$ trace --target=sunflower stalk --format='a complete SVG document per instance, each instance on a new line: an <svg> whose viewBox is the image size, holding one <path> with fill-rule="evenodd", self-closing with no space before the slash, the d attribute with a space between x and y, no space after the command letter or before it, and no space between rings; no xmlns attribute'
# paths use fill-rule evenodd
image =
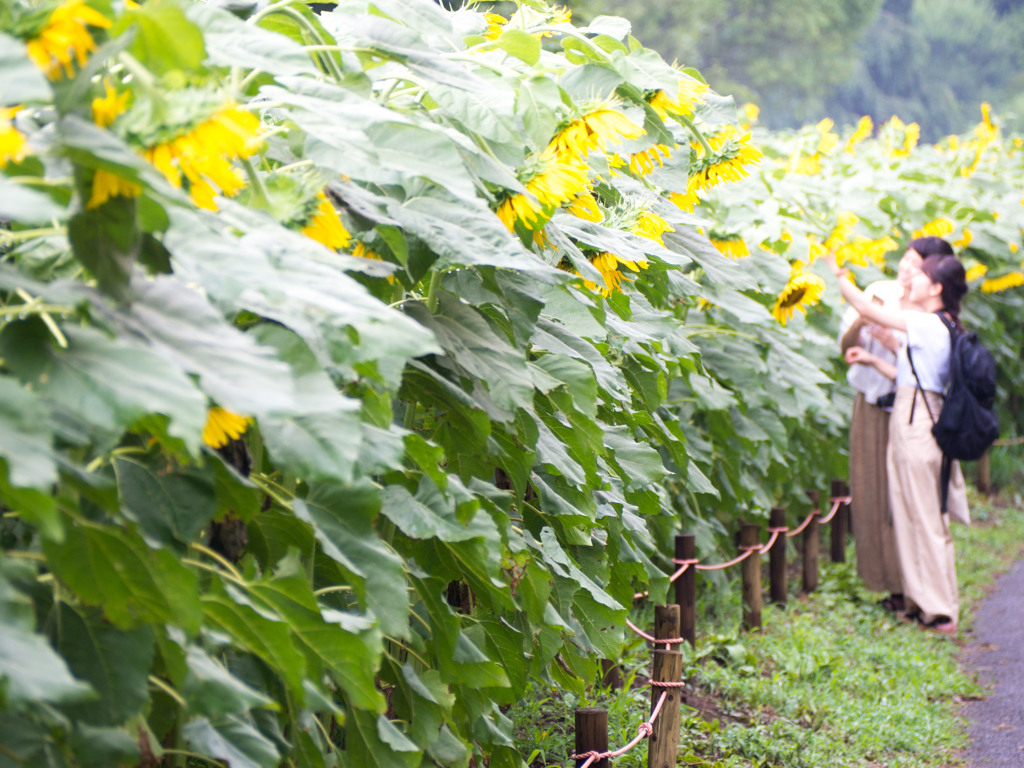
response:
<svg viewBox="0 0 1024 768"><path fill-rule="evenodd" d="M707 157L713 156L715 152L708 142L701 131L699 130L691 119L684 115L676 115L677 119L690 131L701 145Z"/></svg>

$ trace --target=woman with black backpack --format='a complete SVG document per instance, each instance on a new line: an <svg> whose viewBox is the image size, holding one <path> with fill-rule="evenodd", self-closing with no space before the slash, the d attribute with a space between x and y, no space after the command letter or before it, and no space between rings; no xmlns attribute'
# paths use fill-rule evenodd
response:
<svg viewBox="0 0 1024 768"><path fill-rule="evenodd" d="M890 421L888 472L893 523L902 577L907 616L945 635L956 636L959 607L954 546L949 527L949 516L942 513L942 453L931 431L949 381L951 335L939 313L943 313L960 331L960 302L967 290L965 270L946 241L937 237L914 238L907 247L922 257L920 272L914 276L899 311L874 304L848 279L831 254L826 260L838 278L843 297L869 322L907 333L907 342L892 365L856 346L846 351L847 363L870 365L896 381L896 396ZM966 518L966 496L960 468L954 464L947 506Z"/></svg>

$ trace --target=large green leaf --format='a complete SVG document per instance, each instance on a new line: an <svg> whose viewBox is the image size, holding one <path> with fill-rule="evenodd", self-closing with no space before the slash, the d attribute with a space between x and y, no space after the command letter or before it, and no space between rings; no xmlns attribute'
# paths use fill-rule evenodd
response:
<svg viewBox="0 0 1024 768"><path fill-rule="evenodd" d="M301 697L303 693L303 680L306 674L306 660L296 646L290 626L278 616L255 604L236 588L206 593L201 597L205 621L231 638L234 646L259 657L282 679L293 695Z"/></svg>
<svg viewBox="0 0 1024 768"><path fill-rule="evenodd" d="M349 486L319 485L312 488L310 495L304 500L294 500L295 516L310 524L323 551L352 575L356 591L369 612L377 618L383 632L389 636L402 637L408 633L408 610L409 604L402 560L378 535L374 525L381 503L378 491L370 485Z"/></svg>
<svg viewBox="0 0 1024 768"><path fill-rule="evenodd" d="M52 407L73 420L82 422L105 432L119 433L148 413L162 413L170 417L169 431L195 449L198 445L206 411L204 398L185 374L148 348L127 338L115 339L87 327L68 326L64 332L68 342L68 349L53 348L50 334L41 321L8 324L0 336L0 348L8 366L26 382L31 382L35 392Z"/></svg>
<svg viewBox="0 0 1024 768"><path fill-rule="evenodd" d="M317 71L308 53L286 36L267 31L257 26L244 23L226 10L203 4L192 4L186 10L187 17L202 29L206 44L207 62L220 66L243 67L252 70L260 70L273 75L315 75Z"/></svg>
<svg viewBox="0 0 1024 768"><path fill-rule="evenodd" d="M383 708L384 701L374 684L374 674L381 650L381 637L370 621L360 616L318 607L304 572L300 572L295 557L282 562L273 578L248 584L249 592L280 616L289 626L296 646L304 653L311 670L328 670L344 691L348 701L355 707L379 711Z"/></svg>
<svg viewBox="0 0 1024 768"><path fill-rule="evenodd" d="M152 623L173 623L193 634L199 628L200 608L196 576L169 551L151 549L138 537L126 530L77 520L75 525L67 527L64 542L45 542L44 551L57 578L87 605L99 607L114 626L126 630Z"/></svg>
<svg viewBox="0 0 1024 768"><path fill-rule="evenodd" d="M15 486L45 489L56 479L56 469L53 457L52 433L47 424L49 419L46 406L37 396L8 377L0 377L0 454L7 461L9 482Z"/></svg>
<svg viewBox="0 0 1024 768"><path fill-rule="evenodd" d="M59 218L64 213L65 209L48 196L22 184L15 184L0 176L0 217L12 221L17 221L24 224L42 224Z"/></svg>
<svg viewBox="0 0 1024 768"><path fill-rule="evenodd" d="M165 544L187 544L193 542L198 534L212 519L216 511L216 501L213 491L212 478L205 473L189 468L182 468L175 471L158 471L136 460L120 458L114 461L120 498L125 512L138 522L142 531L153 540Z"/></svg>
<svg viewBox="0 0 1024 768"><path fill-rule="evenodd" d="M0 645L0 700L5 708L16 711L43 702L57 704L97 698L95 690L85 682L75 679L66 662L42 636L33 632L34 621L30 604L27 599L15 591L5 579L0 579L0 631L3 635L3 641Z"/></svg>
<svg viewBox="0 0 1024 768"><path fill-rule="evenodd" d="M143 626L128 630L119 629L106 622L99 610L80 610L60 602L50 626L56 646L77 678L89 683L100 694L97 701L66 707L68 714L80 722L103 726L117 725L144 711L149 701L148 678L154 658L154 639L152 626Z"/></svg>
<svg viewBox="0 0 1024 768"><path fill-rule="evenodd" d="M9 106L44 101L50 98L51 92L45 77L39 68L27 57L25 45L20 41L0 31L0 81L3 85L0 91L0 105Z"/></svg>
<svg viewBox="0 0 1024 768"><path fill-rule="evenodd" d="M205 717L197 717L185 724L182 734L195 752L225 761L233 768L276 768L280 763L280 755L274 743L257 729L246 719L232 714L213 721Z"/></svg>
<svg viewBox="0 0 1024 768"><path fill-rule="evenodd" d="M442 366L452 365L459 374L467 373L486 384L486 394L498 409L510 412L516 408L530 408L532 401L532 384L522 351L512 348L507 340L497 335L478 312L445 292L440 298L440 313L432 316L423 304L412 304L407 307L409 314L432 331L447 353L447 357L439 361Z"/></svg>
<svg viewBox="0 0 1024 768"><path fill-rule="evenodd" d="M234 675L230 671L200 648L194 645L188 647L186 654L188 669L182 691L188 702L190 711L201 714L215 720L225 715L244 712L253 708L281 708L278 704Z"/></svg>

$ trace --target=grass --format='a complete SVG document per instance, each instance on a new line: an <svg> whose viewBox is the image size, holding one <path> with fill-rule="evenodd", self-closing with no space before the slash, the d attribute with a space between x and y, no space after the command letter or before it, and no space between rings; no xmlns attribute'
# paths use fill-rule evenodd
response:
<svg viewBox="0 0 1024 768"><path fill-rule="evenodd" d="M864 590L854 572L852 548L845 564L823 564L820 588L812 596L800 597L794 592L787 608L765 607L763 630L749 634L740 630L739 584L702 600L697 649L684 646L684 676L690 684L681 733L680 763L728 768L741 766L923 768L954 765L966 738L966 725L957 712L960 700L983 693L957 662L959 645L888 616L875 602L881 596ZM572 748L573 710L578 707L603 707L609 709L609 743L615 748L631 739L650 708L650 689L644 684L650 656L643 642L633 640L623 649L624 688L617 691L591 686L584 698L536 684L532 696L509 712L515 722L520 752L531 768L567 765ZM972 495L973 526L954 528L962 605L961 628L969 631L977 604L997 574L1021 554L1024 537L1024 506L1019 498L988 501ZM646 742L613 763L617 766L646 767ZM652 610L648 605L633 612L638 626L652 626Z"/></svg>

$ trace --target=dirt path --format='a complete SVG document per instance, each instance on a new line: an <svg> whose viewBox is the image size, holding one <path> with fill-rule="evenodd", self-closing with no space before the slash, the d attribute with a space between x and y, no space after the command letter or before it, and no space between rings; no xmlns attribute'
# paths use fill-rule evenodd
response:
<svg viewBox="0 0 1024 768"><path fill-rule="evenodd" d="M971 744L963 756L969 768L1020 768L1024 763L1024 558L998 579L991 594L982 603L978 611L972 638L963 650L962 659L967 668L978 673L979 681L991 692L985 698L967 703L963 711L969 720Z"/></svg>

